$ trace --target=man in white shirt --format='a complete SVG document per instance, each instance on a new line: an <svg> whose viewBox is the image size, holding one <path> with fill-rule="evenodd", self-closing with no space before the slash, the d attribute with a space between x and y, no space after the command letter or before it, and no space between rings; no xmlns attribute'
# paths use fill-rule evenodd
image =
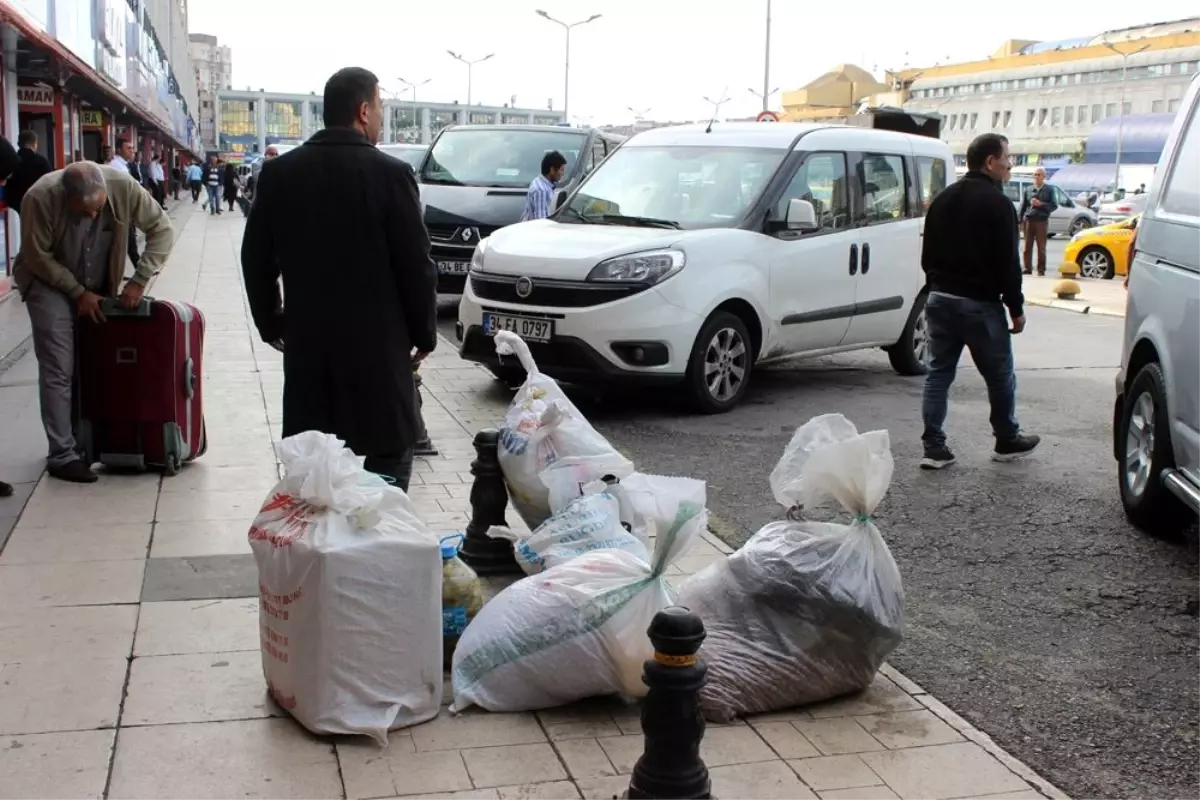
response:
<svg viewBox="0 0 1200 800"><path fill-rule="evenodd" d="M165 174L160 155L155 155L150 166L150 176L154 190L153 194L161 206L166 210L166 193Z"/></svg>
<svg viewBox="0 0 1200 800"><path fill-rule="evenodd" d="M110 167L127 171L140 185L141 175L134 162L135 154L135 147L132 141L124 139L117 139L115 153L109 164ZM136 229L131 225L129 231L128 254L136 272L140 257L137 248Z"/></svg>

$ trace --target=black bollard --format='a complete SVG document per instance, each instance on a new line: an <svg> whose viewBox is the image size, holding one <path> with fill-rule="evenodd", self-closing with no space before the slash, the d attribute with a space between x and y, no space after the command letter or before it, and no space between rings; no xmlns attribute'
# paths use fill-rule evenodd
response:
<svg viewBox="0 0 1200 800"><path fill-rule="evenodd" d="M459 552L460 557L480 575L515 573L522 572L514 557L511 541L487 537L487 530L494 525L507 527L505 516L508 494L498 458L499 431L491 428L478 431L473 442L477 455L470 468L474 479L470 494L471 520L466 528L464 541Z"/></svg>
<svg viewBox="0 0 1200 800"><path fill-rule="evenodd" d="M634 767L629 788L623 797L635 800L710 799L711 785L708 771L698 751L706 728L699 704L699 693L705 682L707 667L697 653L706 635L701 619L685 607L671 607L657 613L647 632L655 650L653 659L645 662L643 680L650 689L642 705L641 720L644 738L644 752Z"/></svg>

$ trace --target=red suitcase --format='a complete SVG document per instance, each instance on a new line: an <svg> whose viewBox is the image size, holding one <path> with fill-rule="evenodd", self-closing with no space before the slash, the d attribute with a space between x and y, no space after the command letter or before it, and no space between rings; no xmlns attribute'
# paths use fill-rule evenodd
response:
<svg viewBox="0 0 1200 800"><path fill-rule="evenodd" d="M205 322L202 312L192 304L145 298L136 309L126 310L107 300L102 308L107 320L100 325L84 319L78 323L77 364L78 443L92 462L126 469L162 468L167 475L175 475L183 464L203 455L207 445L202 410L202 356Z"/></svg>

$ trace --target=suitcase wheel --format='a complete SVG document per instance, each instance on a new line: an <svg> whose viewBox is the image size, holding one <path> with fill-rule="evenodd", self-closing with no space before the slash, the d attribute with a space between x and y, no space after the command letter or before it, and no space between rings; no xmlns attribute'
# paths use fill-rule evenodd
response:
<svg viewBox="0 0 1200 800"><path fill-rule="evenodd" d="M164 475L169 476L176 476L181 469L185 448L180 427L175 423L166 423L163 428Z"/></svg>
<svg viewBox="0 0 1200 800"><path fill-rule="evenodd" d="M164 474L167 476L174 476L179 473L181 466L179 458L177 455L172 453L167 456L164 468Z"/></svg>

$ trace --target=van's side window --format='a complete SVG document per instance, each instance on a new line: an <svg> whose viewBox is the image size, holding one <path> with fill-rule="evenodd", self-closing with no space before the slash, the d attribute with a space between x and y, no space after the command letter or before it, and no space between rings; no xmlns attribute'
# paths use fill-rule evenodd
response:
<svg viewBox="0 0 1200 800"><path fill-rule="evenodd" d="M1054 195L1054 203L1060 208L1069 208L1074 206L1074 202L1064 190L1060 187L1051 185Z"/></svg>
<svg viewBox="0 0 1200 800"><path fill-rule="evenodd" d="M813 205L821 231L847 228L850 224L850 212L845 153L836 152L819 152L808 155L777 202L773 212L773 221L783 222L786 218L789 203L793 199L809 200Z"/></svg>
<svg viewBox="0 0 1200 800"><path fill-rule="evenodd" d="M863 196L860 223L873 224L900 220L907 216L907 195L903 157L896 155L864 153L859 164L858 173L859 183Z"/></svg>
<svg viewBox="0 0 1200 800"><path fill-rule="evenodd" d="M1193 109L1188 124L1182 135L1168 181L1164 188L1160 206L1165 212L1193 217L1200 217L1200 186L1197 181L1197 175L1200 175L1200 109Z"/></svg>
<svg viewBox="0 0 1200 800"><path fill-rule="evenodd" d="M947 165L944 160L932 157L917 156L916 161L918 173L921 204L918 214L923 216L936 196L947 187Z"/></svg>
<svg viewBox="0 0 1200 800"><path fill-rule="evenodd" d="M591 165L589 169L594 169L604 159L606 154L605 147L605 143L603 139L597 137L592 149L592 156L590 160Z"/></svg>

